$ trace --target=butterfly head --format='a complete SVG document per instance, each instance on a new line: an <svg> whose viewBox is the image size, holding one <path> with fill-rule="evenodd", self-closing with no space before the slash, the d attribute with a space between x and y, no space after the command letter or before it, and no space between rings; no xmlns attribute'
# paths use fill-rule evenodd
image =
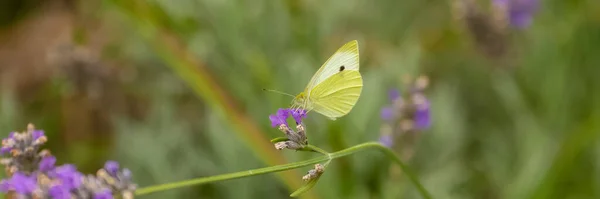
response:
<svg viewBox="0 0 600 199"><path fill-rule="evenodd" d="M294 107L302 107L304 106L306 101L306 97L304 92L299 93L301 94L296 95L292 102L291 106Z"/></svg>

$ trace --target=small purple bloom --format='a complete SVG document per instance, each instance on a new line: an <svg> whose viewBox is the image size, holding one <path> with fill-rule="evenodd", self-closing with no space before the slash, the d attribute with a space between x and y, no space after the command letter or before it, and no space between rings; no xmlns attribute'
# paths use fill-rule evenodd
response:
<svg viewBox="0 0 600 199"><path fill-rule="evenodd" d="M393 145L393 136L391 134L388 134L380 136L379 141L381 144L389 148L391 148Z"/></svg>
<svg viewBox="0 0 600 199"><path fill-rule="evenodd" d="M43 157L39 164L39 170L43 172L45 172L49 171L53 169L56 162L56 158L53 156L45 156L47 157Z"/></svg>
<svg viewBox="0 0 600 199"><path fill-rule="evenodd" d="M290 114L288 109L279 109L276 114L272 115L269 116L269 118L273 127L276 127L282 125L282 124L287 125L287 121L285 120L289 117L289 113Z"/></svg>
<svg viewBox="0 0 600 199"><path fill-rule="evenodd" d="M423 130L429 128L431 125L430 107L430 103L427 99L423 97L421 102L418 103L416 109L414 117L415 127L415 128L419 130Z"/></svg>
<svg viewBox="0 0 600 199"><path fill-rule="evenodd" d="M107 190L109 189L96 193L95 192L93 199L113 199L113 196L111 190Z"/></svg>
<svg viewBox="0 0 600 199"><path fill-rule="evenodd" d="M54 177L59 178L62 183L62 185L69 189L69 190L77 188L81 186L83 174L82 174L76 170L75 166L70 164L68 164L56 168L54 171Z"/></svg>
<svg viewBox="0 0 600 199"><path fill-rule="evenodd" d="M6 147L4 146L0 148L0 154L5 154L11 151L12 149L12 147Z"/></svg>
<svg viewBox="0 0 600 199"><path fill-rule="evenodd" d="M48 194L54 199L69 199L71 198L71 194L69 188L65 186L61 185L54 185L48 190Z"/></svg>
<svg viewBox="0 0 600 199"><path fill-rule="evenodd" d="M296 124L298 124L302 123L302 119L306 117L306 110L298 109L294 110L289 110L289 111L296 122Z"/></svg>
<svg viewBox="0 0 600 199"><path fill-rule="evenodd" d="M2 179L4 180L0 181L0 192L7 193L9 190L10 192L10 181L8 180Z"/></svg>
<svg viewBox="0 0 600 199"><path fill-rule="evenodd" d="M44 131L42 130L35 130L32 132L32 136L33 140L36 140L41 137L44 136Z"/></svg>
<svg viewBox="0 0 600 199"><path fill-rule="evenodd" d="M37 179L35 175L29 176L20 172L16 172L12 177L10 180L10 185L15 191L16 192L20 194L31 194L37 187Z"/></svg>
<svg viewBox="0 0 600 199"><path fill-rule="evenodd" d="M104 168L110 175L115 176L117 173L119 169L119 165L118 162L114 161L107 161L105 164Z"/></svg>
<svg viewBox="0 0 600 199"><path fill-rule="evenodd" d="M394 89L390 89L388 92L388 96L390 101L394 101L399 98L400 98L400 92L398 90Z"/></svg>
<svg viewBox="0 0 600 199"><path fill-rule="evenodd" d="M506 9L508 19L511 25L517 28L525 28L530 26L534 13L536 12L539 5L538 0L493 0L494 5L498 7L502 7Z"/></svg>
<svg viewBox="0 0 600 199"><path fill-rule="evenodd" d="M18 132L10 132L8 138L10 139L14 138L14 135Z"/></svg>
<svg viewBox="0 0 600 199"><path fill-rule="evenodd" d="M385 107L381 109L381 118L384 120L389 121L393 120L395 115L393 107Z"/></svg>

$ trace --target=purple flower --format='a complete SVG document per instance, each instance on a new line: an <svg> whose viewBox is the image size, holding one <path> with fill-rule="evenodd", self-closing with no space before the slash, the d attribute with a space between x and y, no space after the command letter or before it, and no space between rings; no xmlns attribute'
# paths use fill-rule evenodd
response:
<svg viewBox="0 0 600 199"><path fill-rule="evenodd" d="M4 146L0 148L0 154L5 154L11 151L12 149L12 147L8 147Z"/></svg>
<svg viewBox="0 0 600 199"><path fill-rule="evenodd" d="M32 136L33 140L36 140L41 137L44 136L44 131L42 130L35 130L32 132Z"/></svg>
<svg viewBox="0 0 600 199"><path fill-rule="evenodd" d="M93 198L96 199L113 199L113 196L111 190L105 189L107 190L100 191L102 192L95 193Z"/></svg>
<svg viewBox="0 0 600 199"><path fill-rule="evenodd" d="M66 164L55 169L53 175L50 177L55 177L61 180L62 185L69 189L69 190L73 189L78 188L81 186L83 174L82 174L76 170L75 166L70 164Z"/></svg>
<svg viewBox="0 0 600 199"><path fill-rule="evenodd" d="M430 102L423 96L416 104L416 110L414 114L415 129L422 130L429 128L431 125L430 106Z"/></svg>
<svg viewBox="0 0 600 199"><path fill-rule="evenodd" d="M380 136L379 141L381 144L389 148L393 146L393 136L391 134L388 134Z"/></svg>
<svg viewBox="0 0 600 199"><path fill-rule="evenodd" d="M390 89L388 92L388 96L390 101L394 101L399 98L400 98L400 92L398 90L394 89Z"/></svg>
<svg viewBox="0 0 600 199"><path fill-rule="evenodd" d="M50 198L59 199L70 199L71 197L70 189L68 187L58 184L60 185L55 185L51 187L48 191L48 194L52 197Z"/></svg>
<svg viewBox="0 0 600 199"><path fill-rule="evenodd" d="M17 173L14 173L9 183L8 182L10 188L11 188L16 192L20 194L31 194L37 187L37 179L35 175L29 176L20 172L15 172ZM3 186L7 186L4 183Z"/></svg>
<svg viewBox="0 0 600 199"><path fill-rule="evenodd" d="M50 155L50 156L43 157L39 164L39 170L43 172L45 172L49 171L53 169L56 162L56 158L55 157Z"/></svg>
<svg viewBox="0 0 600 199"><path fill-rule="evenodd" d="M5 179L4 178L1 182L0 180L0 192L7 193L9 190L10 192L10 181Z"/></svg>
<svg viewBox="0 0 600 199"><path fill-rule="evenodd" d="M296 122L296 124L298 124L302 123L302 119L306 117L306 110L298 109L294 109L296 110L289 110L289 111Z"/></svg>
<svg viewBox="0 0 600 199"><path fill-rule="evenodd" d="M115 161L107 161L104 166L104 168L110 175L115 176L117 173L119 169L119 163Z"/></svg>
<svg viewBox="0 0 600 199"><path fill-rule="evenodd" d="M498 7L504 8L507 12L506 14L511 25L517 28L525 28L529 26L532 22L533 14L536 12L539 5L538 0L493 0L493 4Z"/></svg>
<svg viewBox="0 0 600 199"><path fill-rule="evenodd" d="M287 125L287 123L286 119L289 117L290 113L288 109L278 109L277 113L269 116L270 122L271 120L272 127L276 127L282 125Z"/></svg>
<svg viewBox="0 0 600 199"><path fill-rule="evenodd" d="M393 107L385 107L381 109L381 118L384 120L389 121L393 119L395 115Z"/></svg>

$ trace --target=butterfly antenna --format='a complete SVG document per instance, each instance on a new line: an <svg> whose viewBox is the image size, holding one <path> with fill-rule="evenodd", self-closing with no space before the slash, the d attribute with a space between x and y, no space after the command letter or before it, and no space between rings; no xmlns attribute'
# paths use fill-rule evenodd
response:
<svg viewBox="0 0 600 199"><path fill-rule="evenodd" d="M261 90L266 91L267 91L276 93L284 95L290 96L294 98L297 96L295 96L290 94L275 90L268 89L264 89L264 88Z"/></svg>

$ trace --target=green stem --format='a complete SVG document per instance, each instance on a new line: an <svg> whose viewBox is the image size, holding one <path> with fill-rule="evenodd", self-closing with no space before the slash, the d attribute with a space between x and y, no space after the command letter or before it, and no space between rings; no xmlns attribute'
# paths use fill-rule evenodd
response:
<svg viewBox="0 0 600 199"><path fill-rule="evenodd" d="M369 142L357 145L332 153L326 153L327 155L303 161L286 164L275 166L232 173L213 176L183 181L152 186L139 189L135 192L137 196L171 189L180 188L188 186L197 185L213 182L228 180L246 177L276 172L294 169L311 165L321 162L343 157L354 153L374 148L380 150L397 164L399 165L409 179L417 188L422 197L426 199L430 199L431 196L418 179L398 157L388 148L376 142Z"/></svg>
<svg viewBox="0 0 600 199"><path fill-rule="evenodd" d="M302 150L305 151L310 151L320 153L324 155L331 155L328 152L318 147L311 145L306 145L304 149Z"/></svg>

